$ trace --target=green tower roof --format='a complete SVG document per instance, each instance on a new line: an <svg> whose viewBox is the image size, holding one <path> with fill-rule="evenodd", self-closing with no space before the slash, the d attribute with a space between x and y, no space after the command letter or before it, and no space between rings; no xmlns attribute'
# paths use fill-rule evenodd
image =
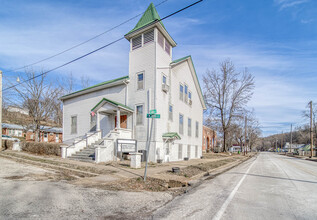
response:
<svg viewBox="0 0 317 220"><path fill-rule="evenodd" d="M152 3L148 6L147 10L144 13L141 18L136 25L131 31L126 34L127 35L135 31L140 29L149 24L153 22L161 19L153 3ZM160 20L161 25L165 28L162 22Z"/></svg>

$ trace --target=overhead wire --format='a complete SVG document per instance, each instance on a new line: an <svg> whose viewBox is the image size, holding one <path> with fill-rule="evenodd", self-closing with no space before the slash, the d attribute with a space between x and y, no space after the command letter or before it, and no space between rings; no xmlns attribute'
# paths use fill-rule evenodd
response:
<svg viewBox="0 0 317 220"><path fill-rule="evenodd" d="M3 73L8 73L13 72L38 64L53 58L58 56L67 52L83 45L105 34L127 23L133 20L143 14L145 12L143 12L139 14L134 16L123 22L101 33L91 38L73 46L69 48L55 54L46 58L42 59L32 63L7 71L3 71ZM157 7L164 3L168 1L169 0L165 0L155 5Z"/></svg>
<svg viewBox="0 0 317 220"><path fill-rule="evenodd" d="M5 91L15 87L32 80L41 76L49 73L63 67L81 59L94 53L111 45L120 41L124 39L126 37L122 37L118 39L109 43L90 52L83 55L68 62L54 68L42 73L28 79L22 81L16 84L11 86L4 89L2 90ZM204 0L199 0L181 9L166 16L161 19L157 19L157 20L153 22L156 23L168 18L174 15L191 7L203 1Z"/></svg>

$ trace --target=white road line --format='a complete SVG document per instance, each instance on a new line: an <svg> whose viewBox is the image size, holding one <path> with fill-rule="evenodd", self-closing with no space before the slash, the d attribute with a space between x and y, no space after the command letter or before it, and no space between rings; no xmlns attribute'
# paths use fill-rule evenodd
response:
<svg viewBox="0 0 317 220"><path fill-rule="evenodd" d="M256 160L257 159L255 159L246 172L230 194L229 196L223 204L219 211L216 214L213 218L212 220L220 220L222 217L228 206L238 190L240 186L246 177L250 170L254 164Z"/></svg>

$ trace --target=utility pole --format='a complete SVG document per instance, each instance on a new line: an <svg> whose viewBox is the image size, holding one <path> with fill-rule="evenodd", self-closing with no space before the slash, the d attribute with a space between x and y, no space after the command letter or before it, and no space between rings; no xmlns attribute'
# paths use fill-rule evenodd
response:
<svg viewBox="0 0 317 220"><path fill-rule="evenodd" d="M281 150L282 152L284 141L284 134L282 130L281 144Z"/></svg>
<svg viewBox="0 0 317 220"><path fill-rule="evenodd" d="M246 155L246 144L247 140L246 142L247 134L247 116L245 116L245 125L244 140L244 155Z"/></svg>
<svg viewBox="0 0 317 220"><path fill-rule="evenodd" d="M313 124L312 109L312 101L309 102L310 106L310 136L311 142L310 140L311 144L310 142L311 148L311 156L310 156L312 159L313 155Z"/></svg>
<svg viewBox="0 0 317 220"><path fill-rule="evenodd" d="M291 134L290 147L290 153L292 150L292 123L291 125Z"/></svg>
<svg viewBox="0 0 317 220"><path fill-rule="evenodd" d="M2 72L0 69L0 149L2 149Z"/></svg>

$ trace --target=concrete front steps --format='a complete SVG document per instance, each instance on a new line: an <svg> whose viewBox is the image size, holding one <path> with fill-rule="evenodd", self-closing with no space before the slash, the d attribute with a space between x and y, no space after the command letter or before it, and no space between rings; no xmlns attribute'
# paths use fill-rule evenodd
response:
<svg viewBox="0 0 317 220"><path fill-rule="evenodd" d="M67 158L70 159L85 162L94 162L95 160L95 146L101 144L103 141L103 139L101 139L99 140L85 148L69 157Z"/></svg>

